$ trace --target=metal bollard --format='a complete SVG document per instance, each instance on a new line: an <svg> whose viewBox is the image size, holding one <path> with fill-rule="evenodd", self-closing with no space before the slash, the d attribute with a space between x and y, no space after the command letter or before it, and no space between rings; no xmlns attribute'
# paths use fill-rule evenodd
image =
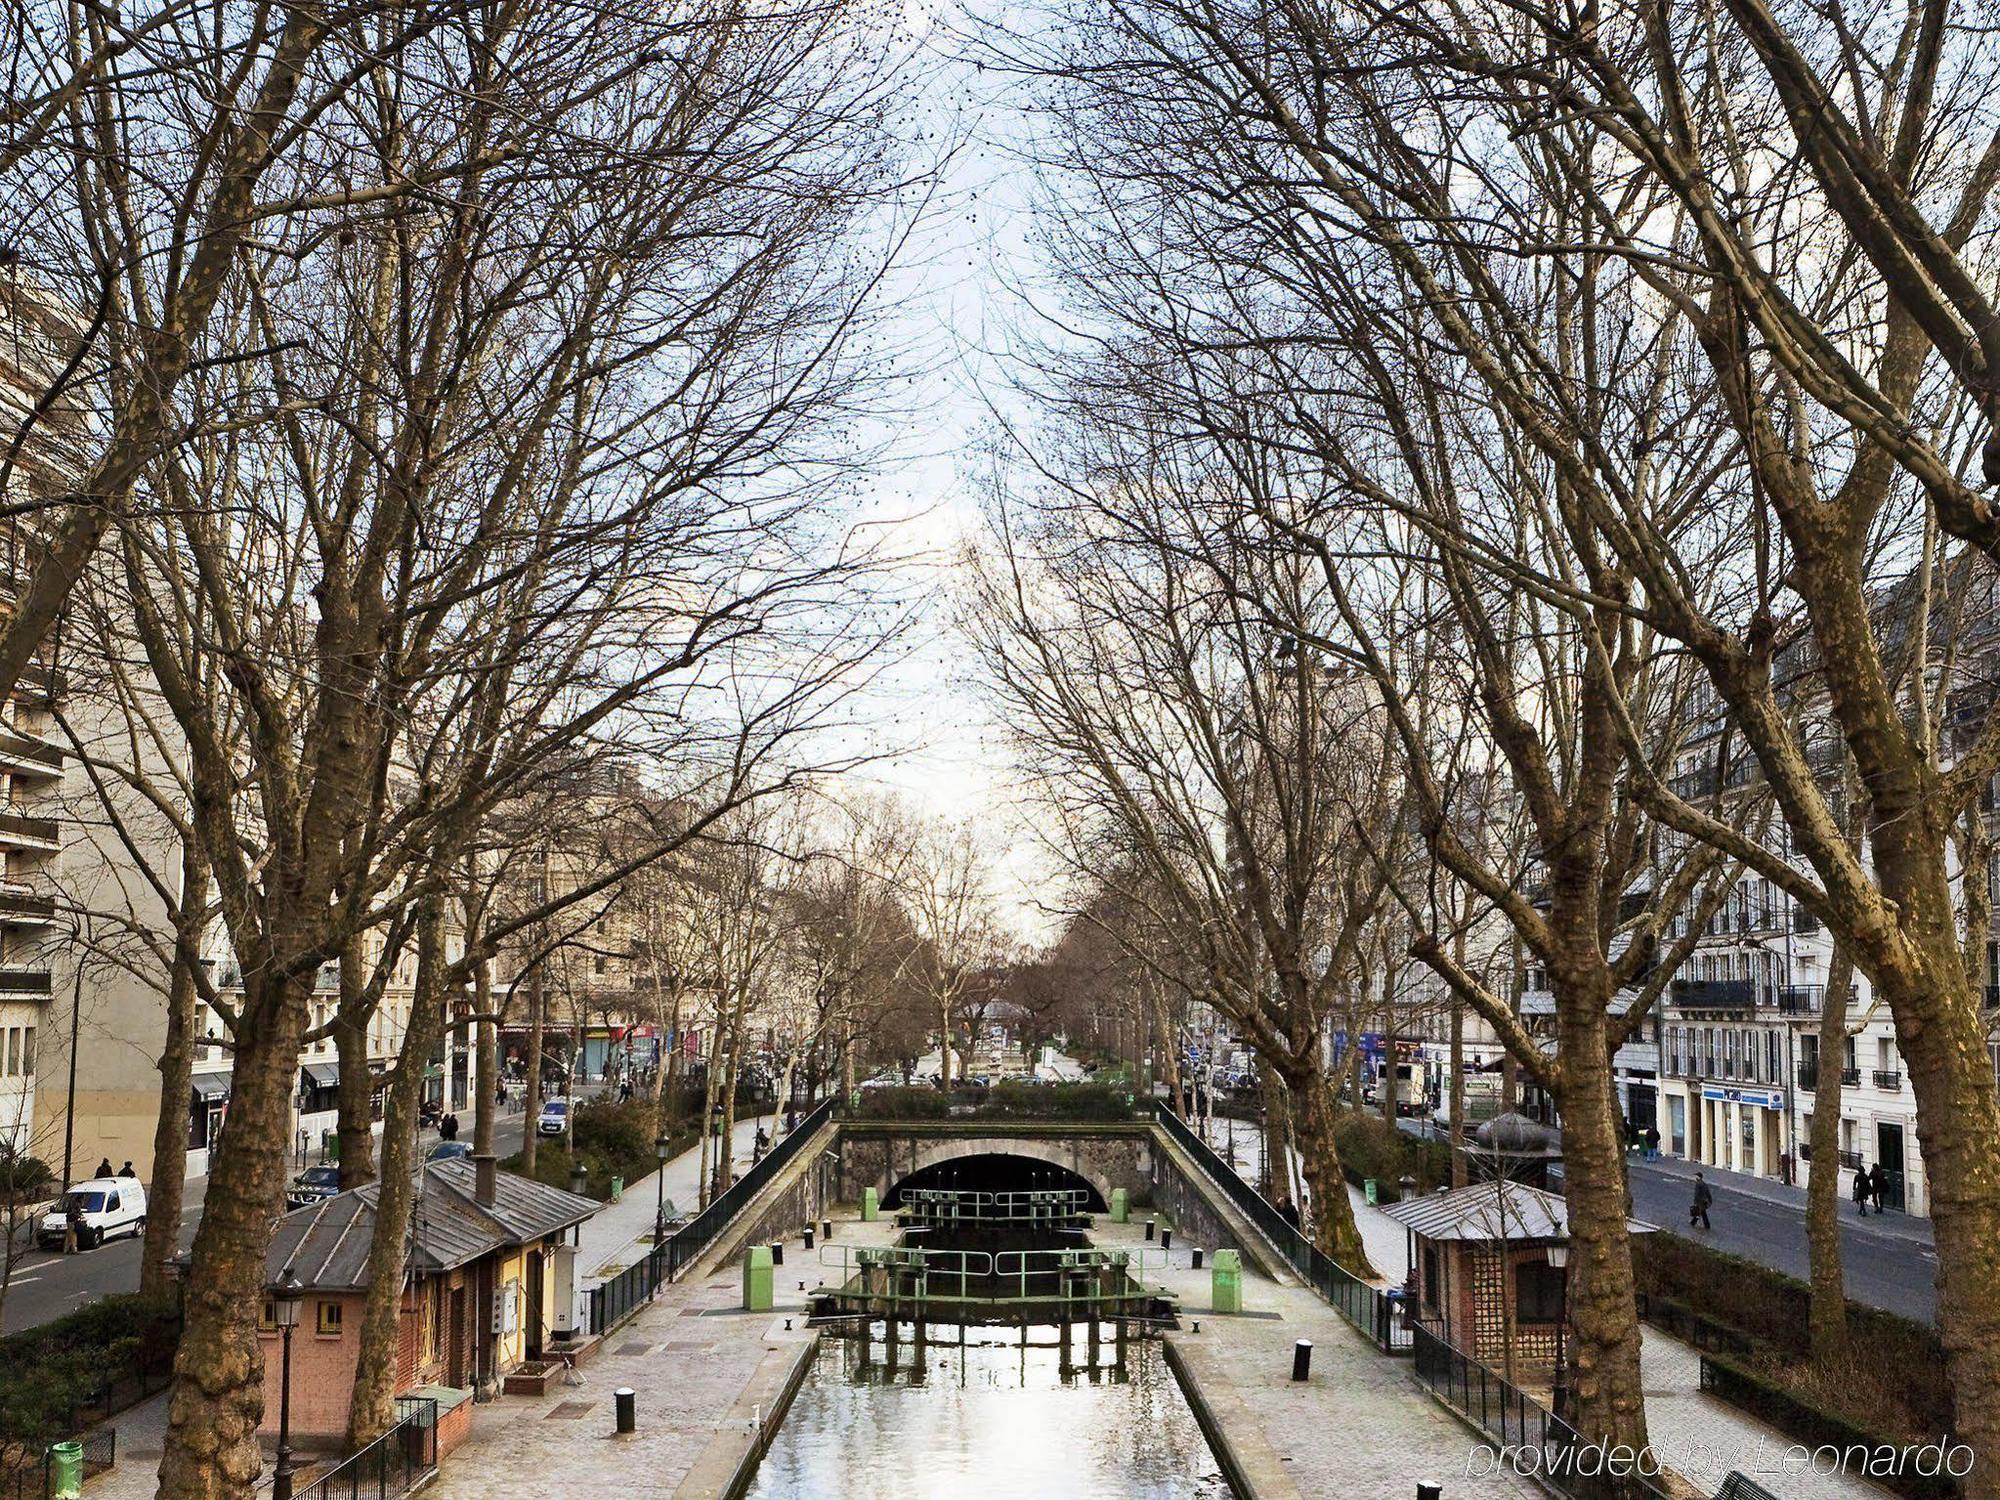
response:
<svg viewBox="0 0 2000 1500"><path fill-rule="evenodd" d="M814 1248L815 1240L815 1231L809 1224L803 1231L803 1242L804 1248L809 1250Z"/></svg>
<svg viewBox="0 0 2000 1500"><path fill-rule="evenodd" d="M1155 1239L1156 1222L1153 1218L1148 1218L1145 1224L1144 1231L1144 1240L1151 1241Z"/></svg>
<svg viewBox="0 0 2000 1500"><path fill-rule="evenodd" d="M1191 1250L1192 1261L1191 1268L1195 1270L1203 1269L1205 1252L1204 1248L1196 1247Z"/></svg>
<svg viewBox="0 0 2000 1500"><path fill-rule="evenodd" d="M1313 1346L1312 1341L1304 1339L1295 1341L1292 1374L1293 1382L1303 1382L1308 1380Z"/></svg>
<svg viewBox="0 0 2000 1500"><path fill-rule="evenodd" d="M784 1248L781 1241L773 1241L770 1246L773 1265L778 1266L784 1264Z"/></svg>
<svg viewBox="0 0 2000 1500"><path fill-rule="evenodd" d="M823 1240L830 1242L833 1237L833 1222L829 1219L822 1219L821 1224L821 1236Z"/></svg>
<svg viewBox="0 0 2000 1500"><path fill-rule="evenodd" d="M1443 1500L1442 1485L1424 1482L1418 1482L1417 1487L1417 1500Z"/></svg>
<svg viewBox="0 0 2000 1500"><path fill-rule="evenodd" d="M1172 1232L1171 1228L1162 1228L1160 1235L1160 1242L1163 1249L1170 1249L1172 1241Z"/></svg>
<svg viewBox="0 0 2000 1500"><path fill-rule="evenodd" d="M629 1387L620 1387L615 1390L616 1422L616 1431L620 1434L633 1434L636 1430L636 1395L634 1389Z"/></svg>

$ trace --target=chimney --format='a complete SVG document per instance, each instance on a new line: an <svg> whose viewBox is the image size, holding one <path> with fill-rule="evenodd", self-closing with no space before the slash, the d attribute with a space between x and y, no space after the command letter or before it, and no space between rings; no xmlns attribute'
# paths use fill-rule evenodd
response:
<svg viewBox="0 0 2000 1500"><path fill-rule="evenodd" d="M497 1156L489 1151L473 1153L472 1158L475 1169L475 1200L481 1206L490 1208L494 1205L497 1191Z"/></svg>

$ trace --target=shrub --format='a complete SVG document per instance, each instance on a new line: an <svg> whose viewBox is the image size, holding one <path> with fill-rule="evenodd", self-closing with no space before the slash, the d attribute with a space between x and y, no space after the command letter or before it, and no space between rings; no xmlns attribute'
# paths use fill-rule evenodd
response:
<svg viewBox="0 0 2000 1500"><path fill-rule="evenodd" d="M1446 1142L1414 1137L1376 1114L1343 1109L1337 1113L1334 1128L1335 1143L1346 1179L1358 1185L1371 1177L1377 1182L1378 1202L1389 1203L1400 1200L1399 1179L1406 1174L1415 1177L1419 1193L1427 1193L1451 1181L1450 1148Z"/></svg>
<svg viewBox="0 0 2000 1500"><path fill-rule="evenodd" d="M654 1140L653 1111L649 1101L636 1100L621 1102L607 1100L582 1103L576 1109L571 1136L539 1144L532 1177L539 1182L568 1190L574 1167L580 1163L586 1175L585 1195L607 1201L613 1176L631 1185L656 1170L658 1163ZM669 1156L677 1155L695 1146L700 1138L691 1124L677 1124L669 1130ZM500 1163L504 1169L518 1173L526 1172L519 1152Z"/></svg>
<svg viewBox="0 0 2000 1500"><path fill-rule="evenodd" d="M136 1399L143 1374L160 1372L168 1366L179 1337L180 1317L174 1301L123 1295L106 1297L51 1322L0 1339L0 1443L36 1446L74 1435L82 1411Z"/></svg>
<svg viewBox="0 0 2000 1500"><path fill-rule="evenodd" d="M1126 1091L1114 1085L1095 1081L1052 1085L1041 1085L1017 1081L1005 1081L993 1087L980 1114L985 1117L1048 1120L1110 1121L1131 1119L1132 1112Z"/></svg>

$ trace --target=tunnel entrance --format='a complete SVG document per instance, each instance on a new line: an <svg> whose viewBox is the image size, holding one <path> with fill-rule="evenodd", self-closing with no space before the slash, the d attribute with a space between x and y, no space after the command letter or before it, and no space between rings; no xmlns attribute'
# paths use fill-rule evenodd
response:
<svg viewBox="0 0 2000 1500"><path fill-rule="evenodd" d="M1038 1159L1005 1153L978 1153L943 1161L911 1172L891 1187L882 1205L890 1211L903 1206L905 1192L916 1190L947 1190L988 1193L1014 1193L1056 1189L1087 1192L1086 1211L1094 1213L1109 1212L1102 1195L1088 1179L1070 1169Z"/></svg>

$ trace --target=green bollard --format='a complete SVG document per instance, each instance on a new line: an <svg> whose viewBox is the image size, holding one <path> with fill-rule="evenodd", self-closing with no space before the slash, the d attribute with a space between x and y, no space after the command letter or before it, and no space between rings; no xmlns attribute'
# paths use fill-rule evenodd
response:
<svg viewBox="0 0 2000 1500"><path fill-rule="evenodd" d="M1211 1275L1212 1311L1218 1314L1233 1314L1242 1312L1242 1287L1239 1251L1233 1249L1218 1249L1214 1255Z"/></svg>
<svg viewBox="0 0 2000 1500"><path fill-rule="evenodd" d="M1370 1178L1364 1180L1364 1195L1366 1203L1370 1205L1376 1205L1378 1201L1378 1189L1376 1179Z"/></svg>
<svg viewBox="0 0 2000 1500"><path fill-rule="evenodd" d="M623 1177L614 1175L610 1180L609 1199L610 1203L618 1203L622 1201L623 1183Z"/></svg>
<svg viewBox="0 0 2000 1500"><path fill-rule="evenodd" d="M861 1218L863 1222L876 1222L879 1217L879 1191L873 1187L867 1187L863 1189L861 1204Z"/></svg>
<svg viewBox="0 0 2000 1500"><path fill-rule="evenodd" d="M1111 1195L1110 1212L1111 1222L1125 1224L1129 1219L1129 1194L1126 1188L1114 1188Z"/></svg>
<svg viewBox="0 0 2000 1500"><path fill-rule="evenodd" d="M755 1245L747 1250L743 1264L743 1309L747 1311L771 1311L774 1304L774 1276L771 1252L768 1245Z"/></svg>
<svg viewBox="0 0 2000 1500"><path fill-rule="evenodd" d="M77 1500L82 1491L83 1473L82 1447L80 1442L72 1440L55 1443L48 1450L48 1500Z"/></svg>

